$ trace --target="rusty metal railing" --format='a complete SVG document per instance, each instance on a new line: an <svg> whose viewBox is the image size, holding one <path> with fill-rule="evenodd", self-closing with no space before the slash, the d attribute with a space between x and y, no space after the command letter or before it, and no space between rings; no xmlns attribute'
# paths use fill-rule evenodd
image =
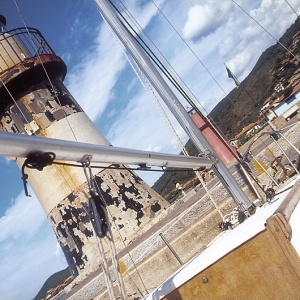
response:
<svg viewBox="0 0 300 300"><path fill-rule="evenodd" d="M38 30L34 28L29 27L27 28L19 28L4 32L0 36L0 74L9 69L15 65L29 58L35 57L40 55L51 54L55 55L54 51L51 48L42 35Z"/></svg>

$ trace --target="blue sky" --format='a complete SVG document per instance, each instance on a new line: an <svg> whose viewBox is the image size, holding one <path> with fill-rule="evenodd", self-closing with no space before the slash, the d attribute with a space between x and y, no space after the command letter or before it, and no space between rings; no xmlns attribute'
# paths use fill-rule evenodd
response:
<svg viewBox="0 0 300 300"><path fill-rule="evenodd" d="M68 74L65 81L66 86L101 131L114 146L172 153L179 153L180 149L176 141L132 70L120 48L103 21L93 2L89 0L28 0L24 1L16 0L22 15L27 26L39 29L57 55L63 58L68 68ZM235 85L227 76L224 62L240 80L247 76L262 52L276 42L267 34L232 1L172 0L158 0L154 1L223 88L218 87L201 64L156 8L151 1L128 0L123 2L188 86L208 113L225 95L222 89L228 94ZM66 263L56 241L46 217L35 196L26 198L22 189L21 173L16 165L0 156L0 300L29 299L34 297L46 279L55 272L66 267ZM274 36L278 39L297 17L284 0L241 0L237 2ZM6 17L8 30L24 26L13 0L0 0L0 13ZM185 142L187 137L172 116L167 112L178 135ZM141 176L152 186L158 175L141 173ZM291 6L300 14L300 3L296 0L288 0Z"/></svg>

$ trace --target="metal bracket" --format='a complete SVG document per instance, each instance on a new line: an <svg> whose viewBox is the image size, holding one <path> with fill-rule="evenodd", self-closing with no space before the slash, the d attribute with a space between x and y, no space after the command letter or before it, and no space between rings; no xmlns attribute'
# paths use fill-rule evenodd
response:
<svg viewBox="0 0 300 300"><path fill-rule="evenodd" d="M199 157L203 157L207 158L211 160L212 159L216 160L216 162L212 165L216 165L219 161L219 159L213 155L212 151L211 151L207 149L206 148L203 152L198 155Z"/></svg>
<svg viewBox="0 0 300 300"><path fill-rule="evenodd" d="M82 164L87 181L89 188L90 192L93 191L94 191L93 177L92 172L90 165L91 160L92 156L92 155L85 154L79 162ZM87 167L89 170L89 175L87 172Z"/></svg>
<svg viewBox="0 0 300 300"><path fill-rule="evenodd" d="M92 155L86 154L78 161L76 161L82 164L85 163L83 164L88 164L89 166L89 164L92 159Z"/></svg>

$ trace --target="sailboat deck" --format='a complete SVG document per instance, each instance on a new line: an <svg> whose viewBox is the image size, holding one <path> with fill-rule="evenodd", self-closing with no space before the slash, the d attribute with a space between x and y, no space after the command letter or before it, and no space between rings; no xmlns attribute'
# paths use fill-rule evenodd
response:
<svg viewBox="0 0 300 300"><path fill-rule="evenodd" d="M214 289L218 289L224 295L221 287L225 283L234 284L235 288L239 286L236 282L239 274L234 274L232 268L237 267L237 270L241 270L240 277L243 286L247 286L247 281L250 286L255 283L250 282L246 275L244 279L242 273L248 268L250 273L252 264L259 276L264 276L260 271L268 273L278 272L276 262L287 264L281 249L275 251L276 245L276 238L267 236L264 232L271 231L266 229L266 220L275 214L285 199L290 198L295 194L296 187L300 193L299 180L295 183L299 176L295 176L286 186L277 192L278 196L273 199L271 204L258 208L255 214L233 230L230 230L223 233L204 251L183 266L154 291L145 298L146 300L155 299L191 299L188 297L196 297L203 296L207 299L209 293L213 299L219 299ZM290 221L293 231L290 240L286 239L299 254L300 252L300 237L296 233L300 226L300 205L298 205L291 216ZM295 290L294 293L299 294L299 279L293 270L288 268L285 274L286 281L292 285ZM185 294L189 286L194 292ZM261 250L268 253L257 252L263 246L267 247ZM222 273L220 278L217 276L216 272ZM298 256L298 265L300 265L300 260ZM280 282L281 278L275 276ZM223 268L226 261L227 267ZM272 266L268 271L267 266ZM271 277L266 280L273 280ZM279 263L279 268L283 268ZM257 279L256 275L252 277ZM260 289L262 293L264 289Z"/></svg>

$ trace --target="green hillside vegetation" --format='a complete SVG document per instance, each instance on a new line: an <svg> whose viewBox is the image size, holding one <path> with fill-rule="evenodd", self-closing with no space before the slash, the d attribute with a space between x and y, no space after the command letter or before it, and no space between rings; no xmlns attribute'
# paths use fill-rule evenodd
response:
<svg viewBox="0 0 300 300"><path fill-rule="evenodd" d="M289 84L289 78L299 71L298 61L295 64L295 59L278 42L264 51L261 55L253 69L241 84L238 89L234 88L229 94L216 105L209 115L228 140L234 138L245 126L258 120L261 108L266 100L271 96L278 98L282 93L286 97L292 92L292 88ZM153 184L153 189L170 202L174 201L181 194L175 187L177 182L186 188L193 186L198 180L195 176L195 172L179 172L165 173ZM288 49L293 41L293 37L300 29L300 19L297 19L295 23L289 28L279 41L283 45ZM196 149L189 140L186 146L188 150L189 155L197 156L198 154ZM274 93L274 88L280 82L285 89L278 94ZM300 54L300 46L298 43L298 47L292 50L294 55Z"/></svg>
<svg viewBox="0 0 300 300"><path fill-rule="evenodd" d="M55 273L48 278L38 293L35 297L34 300L38 300L42 299L46 297L47 292L56 287L60 284L62 284L67 278L71 276L71 273L68 266L66 269L60 271ZM57 293L59 291L58 289Z"/></svg>
<svg viewBox="0 0 300 300"><path fill-rule="evenodd" d="M176 183L180 183L185 190L186 190L199 184L199 180L195 176L195 171L179 171L181 172L175 171L177 172L165 172L155 183L152 188L168 201L171 202L179 196L181 192L175 187ZM190 140L189 140L185 146L186 149L190 156L198 156L199 152ZM167 170L173 170L175 169L169 168Z"/></svg>
<svg viewBox="0 0 300 300"><path fill-rule="evenodd" d="M253 69L241 84L238 89L234 88L229 95L220 101L210 113L209 115L221 130L227 139L231 139L247 125L258 120L261 107L263 106L264 101L274 93L274 88L280 82L286 90L282 92L287 96L293 91L289 86L289 78L297 72L299 67L292 55L282 46L289 47L293 41L293 37L300 29L300 19L297 19L295 23L290 27L279 41L282 45L277 43L264 51L257 62ZM300 53L300 46L292 51L295 56ZM281 95L279 94L273 96L276 97ZM287 61L283 64L283 60Z"/></svg>

